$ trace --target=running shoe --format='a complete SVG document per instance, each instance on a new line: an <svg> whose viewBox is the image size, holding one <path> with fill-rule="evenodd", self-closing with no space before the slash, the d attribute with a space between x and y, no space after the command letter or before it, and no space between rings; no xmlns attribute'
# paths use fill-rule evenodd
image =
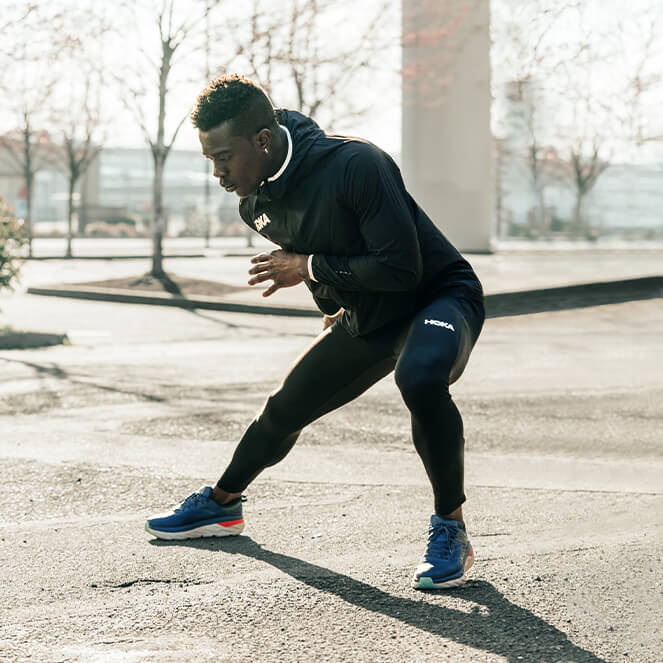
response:
<svg viewBox="0 0 663 663"><path fill-rule="evenodd" d="M238 535L244 530L244 522L242 514L242 497L222 506L212 498L212 487L206 485L197 492L191 494L171 512L157 515L147 520L144 527L147 532L160 539L175 540L204 537Z"/></svg>
<svg viewBox="0 0 663 663"><path fill-rule="evenodd" d="M439 517L433 513L430 522L427 549L421 563L417 568L412 582L415 589L429 589L448 588L458 586L464 582L464 574L470 569L474 562L473 550L468 538L464 525L460 521Z"/></svg>

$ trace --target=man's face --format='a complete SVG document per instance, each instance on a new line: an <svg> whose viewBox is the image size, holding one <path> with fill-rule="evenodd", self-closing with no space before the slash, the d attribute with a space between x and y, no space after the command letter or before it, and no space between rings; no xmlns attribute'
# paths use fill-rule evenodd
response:
<svg viewBox="0 0 663 663"><path fill-rule="evenodd" d="M235 192L241 199L256 192L264 178L265 158L264 150L260 147L257 135L249 139L245 137L232 135L229 122L226 122L207 131L199 130L199 138L201 143L203 155L212 160L214 167L214 175L219 181L220 185L230 192Z"/></svg>

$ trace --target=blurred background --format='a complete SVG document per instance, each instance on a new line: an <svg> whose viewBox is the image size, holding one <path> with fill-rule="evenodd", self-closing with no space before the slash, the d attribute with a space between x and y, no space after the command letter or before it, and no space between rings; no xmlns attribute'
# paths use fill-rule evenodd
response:
<svg viewBox="0 0 663 663"><path fill-rule="evenodd" d="M373 141L402 163L407 129L403 111L414 98L420 109L422 88L430 108L442 107L453 93L458 62L475 33L489 34L489 76L482 77L489 94L490 181L477 184L490 192L489 234L492 250L524 242L558 246L662 244L663 238L663 6L659 0L582 0L567 3L556 0L470 0L466 2L311 0L136 0L110 4L99 0L4 1L0 22L0 196L27 228L29 254L34 240L57 237L56 251L69 256L76 238L152 238L153 251L161 251L161 238L192 237L208 247L218 237L245 238L245 228L237 214L237 197L218 188L203 157L187 114L208 79L235 71L261 83L276 105L304 111L329 132L359 135ZM427 61L421 46L434 51L435 61Z"/></svg>

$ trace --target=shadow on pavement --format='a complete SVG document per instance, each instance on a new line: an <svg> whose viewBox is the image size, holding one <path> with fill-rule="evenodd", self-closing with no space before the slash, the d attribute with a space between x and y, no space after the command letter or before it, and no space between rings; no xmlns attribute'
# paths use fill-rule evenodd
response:
<svg viewBox="0 0 663 663"><path fill-rule="evenodd" d="M117 388L87 380L76 379L73 375L64 370L55 364L50 366L22 360L0 357L0 361L22 365L32 369L39 377L46 376L53 377L60 380L65 380L72 384L76 384L95 388L104 391L138 397L144 400L159 402L164 402L168 399L147 393Z"/></svg>
<svg viewBox="0 0 663 663"><path fill-rule="evenodd" d="M483 580L469 581L461 588L423 593L413 590L421 598L411 599L392 595L374 586L297 558L265 549L249 537L241 536L224 539L204 539L177 541L150 540L150 544L163 547L184 546L208 550L217 550L232 554L241 554L269 564L297 580L320 591L332 594L360 608L396 619L408 625L480 650L488 651L504 657L511 663L535 660L539 663L607 663L592 653L573 644L566 635L531 612L512 603L491 584ZM431 603L426 599L442 595L449 595L472 602L467 612Z"/></svg>
<svg viewBox="0 0 663 663"><path fill-rule="evenodd" d="M186 311L198 317L212 322L222 326L228 329L239 330L248 330L261 333L255 335L259 337L272 337L276 336L281 337L303 337L309 339L315 338L315 334L306 332L297 332L288 330L284 331L276 330L271 328L267 328L263 325L249 325L245 323L239 324L233 323L208 314L203 313L201 309L183 309ZM322 315L321 319L320 331L322 331Z"/></svg>

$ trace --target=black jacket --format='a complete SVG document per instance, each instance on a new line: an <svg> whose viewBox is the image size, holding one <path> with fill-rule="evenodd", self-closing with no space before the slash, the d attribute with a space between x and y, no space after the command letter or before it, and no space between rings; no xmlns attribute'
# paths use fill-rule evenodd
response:
<svg viewBox="0 0 663 663"><path fill-rule="evenodd" d="M257 193L240 201L239 209L242 219L251 227L286 251L314 255L312 262L314 281L305 281L322 313L333 314L342 306L346 311L340 322L352 335L363 335L397 319L411 314L429 298L444 289L464 282L477 297L482 297L480 283L470 266L419 207L406 190L399 169L390 156L371 143L356 138L326 135L311 119L295 111L277 110L278 121L290 131L293 143L292 159L277 181L263 183Z"/></svg>

